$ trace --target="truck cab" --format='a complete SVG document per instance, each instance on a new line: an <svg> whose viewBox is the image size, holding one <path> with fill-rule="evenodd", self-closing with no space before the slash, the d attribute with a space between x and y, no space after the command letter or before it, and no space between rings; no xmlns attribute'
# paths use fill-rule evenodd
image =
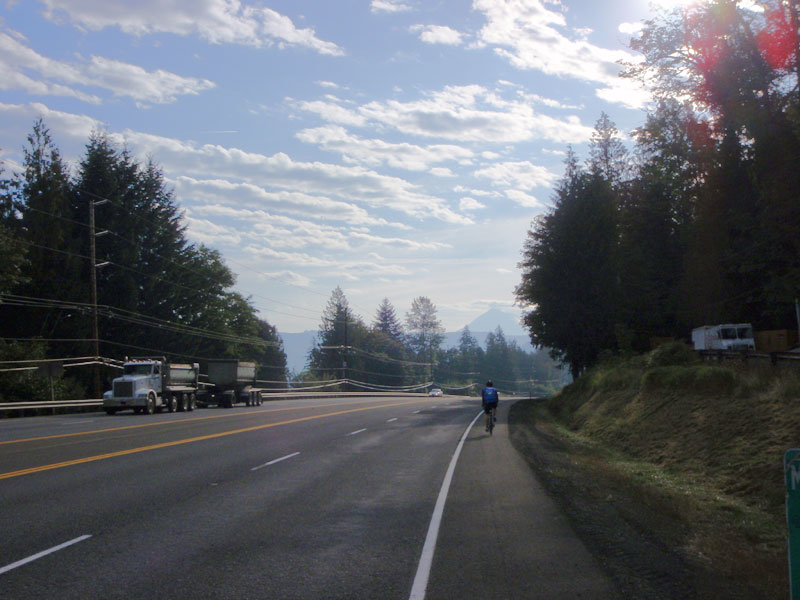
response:
<svg viewBox="0 0 800 600"><path fill-rule="evenodd" d="M159 406L162 394L162 375L163 361L154 359L132 359L124 363L122 376L114 379L112 383L112 389L104 393L103 400L103 408L109 414L113 414L118 410L133 408L135 413L144 412L151 414Z"/></svg>

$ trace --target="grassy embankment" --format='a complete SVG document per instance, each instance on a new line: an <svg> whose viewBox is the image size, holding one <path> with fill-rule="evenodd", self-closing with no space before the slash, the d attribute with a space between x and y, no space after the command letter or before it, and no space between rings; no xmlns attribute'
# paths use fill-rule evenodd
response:
<svg viewBox="0 0 800 600"><path fill-rule="evenodd" d="M785 366L702 363L684 345L672 344L633 359L612 361L596 367L549 401L548 406L561 434L577 448L585 469L624 484L637 501L655 514L666 516L682 526L664 534L693 561L701 561L723 577L744 581L779 598L788 597L782 457L786 449L800 446L800 365Z"/></svg>

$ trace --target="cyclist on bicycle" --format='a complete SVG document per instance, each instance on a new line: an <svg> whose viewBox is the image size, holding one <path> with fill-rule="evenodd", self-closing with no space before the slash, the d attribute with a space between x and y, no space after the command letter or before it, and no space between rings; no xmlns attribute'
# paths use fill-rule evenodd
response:
<svg viewBox="0 0 800 600"><path fill-rule="evenodd" d="M496 415L499 398L498 391L493 387L493 383L490 379L486 384L482 391L482 406L486 416L486 431L489 431L490 417L496 423Z"/></svg>

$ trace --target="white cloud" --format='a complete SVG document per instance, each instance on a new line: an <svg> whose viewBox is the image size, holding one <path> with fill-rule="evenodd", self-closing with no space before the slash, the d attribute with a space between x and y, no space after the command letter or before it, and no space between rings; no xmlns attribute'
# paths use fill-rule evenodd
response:
<svg viewBox="0 0 800 600"><path fill-rule="evenodd" d="M296 161L281 151L270 156L215 144L201 144L125 129L122 133L109 133L110 140L130 149L134 156L142 160L152 157L162 166L166 175L179 174L204 178L227 179L249 183L256 186L286 190L303 194L342 198L371 207L387 208L418 219L435 219L454 224L470 224L471 220L448 207L444 199L428 194L420 187L402 178L384 175L360 166L343 166L329 163ZM93 130L102 129L102 123L88 117L55 111L41 104L11 105L0 103L0 113L31 121L40 116L44 117L49 126L63 135L77 136L84 143Z"/></svg>
<svg viewBox="0 0 800 600"><path fill-rule="evenodd" d="M447 26L431 25L421 25L415 25L410 27L410 32L419 33L419 37L421 41L431 44L460 45L462 42L462 34L459 32Z"/></svg>
<svg viewBox="0 0 800 600"><path fill-rule="evenodd" d="M525 190L530 190L537 187L545 187L551 185L559 177L544 167L533 164L527 161L511 162L497 163L482 169L475 171L474 176L481 178L489 178L495 186L519 188Z"/></svg>
<svg viewBox="0 0 800 600"><path fill-rule="evenodd" d="M451 170L447 168L439 167L435 167L430 169L429 168L429 173L437 177L456 177L457 175Z"/></svg>
<svg viewBox="0 0 800 600"><path fill-rule="evenodd" d="M541 208L543 205L537 198L520 190L514 189L510 189L505 191L506 196L521 206L529 208Z"/></svg>
<svg viewBox="0 0 800 600"><path fill-rule="evenodd" d="M600 98L612 103L620 104L629 108L637 109L642 107L650 100L651 96L650 92L643 88L638 81L631 79L617 79L612 84L605 87L597 88L596 95Z"/></svg>
<svg viewBox="0 0 800 600"><path fill-rule="evenodd" d="M537 113L525 99L507 100L480 85L462 86L447 86L441 91L430 93L425 99L407 102L391 100L383 102L373 101L353 109L342 107L339 103L319 101L294 103L296 108L316 113L325 120L346 125L361 126L372 124L392 127L405 134L440 138L464 142L504 143L526 141L534 139L546 139L560 143L580 143L590 139L593 128L582 125L577 115L560 119Z"/></svg>
<svg viewBox="0 0 800 600"><path fill-rule="evenodd" d="M73 86L86 87L92 86L109 90L116 96L131 97L139 103L160 104L174 102L179 95L196 94L215 87L214 83L208 80L180 76L164 70L148 71L138 66L93 55L88 62L66 62L48 58L31 49L17 38L5 33L0 33L0 89L20 89L35 95L55 95L73 97L95 104L102 102L98 96L76 90ZM43 80L37 81L28 76L25 71L38 73Z"/></svg>
<svg viewBox="0 0 800 600"><path fill-rule="evenodd" d="M414 8L401 0L371 0L370 6L371 12L375 13L382 12L394 13L399 12L406 12L411 10Z"/></svg>
<svg viewBox="0 0 800 600"><path fill-rule="evenodd" d="M618 28L618 32L629 35L634 35L642 31L644 26L643 22L624 22L619 24Z"/></svg>
<svg viewBox="0 0 800 600"><path fill-rule="evenodd" d="M360 163L372 166L384 164L394 168L400 168L413 171L421 171L429 169L432 164L448 161L457 161L474 157L472 151L457 145L438 145L420 146L408 143L392 143L377 139L365 139L348 133L343 127L332 125L299 131L296 135L297 138L304 142L318 145L325 150L339 152L346 161Z"/></svg>
<svg viewBox="0 0 800 600"><path fill-rule="evenodd" d="M277 251L269 247L258 245L249 245L245 247L245 252L251 256L258 259L260 263L265 260L285 263L303 268L312 268L324 270L326 275L344 278L353 281L358 280L359 276L408 276L414 274L407 268L380 258L372 262L361 260L343 260L338 257L330 259L324 258L307 253Z"/></svg>
<svg viewBox="0 0 800 600"><path fill-rule="evenodd" d="M179 95L196 95L203 91L214 88L215 84L209 80L183 77L160 69L150 73L141 67L114 60L93 56L86 72L94 83L110 90L117 96L129 96L140 102L160 104L174 102Z"/></svg>
<svg viewBox="0 0 800 600"><path fill-rule="evenodd" d="M470 221L448 208L444 200L430 195L411 183L400 178L383 175L358 166L341 166L328 163L296 161L282 152L269 156L211 144L199 145L188 142L127 130L118 138L143 157L152 155L170 171L205 176L211 173L223 178L240 179L256 185L280 188L302 193L336 196L371 206L388 208L413 217L424 219L432 217L446 222L466 224Z"/></svg>
<svg viewBox="0 0 800 600"><path fill-rule="evenodd" d="M354 126L365 126L367 123L367 119L356 111L342 106L337 101L329 99L329 102L321 101L295 101L290 98L286 99L297 109L309 112L315 113L323 119L330 122Z"/></svg>
<svg viewBox="0 0 800 600"><path fill-rule="evenodd" d="M388 238L372 235L366 233L350 232L350 238L368 243L374 245L382 245L402 248L414 250L437 250L451 247L447 244L436 242L422 242L401 238Z"/></svg>
<svg viewBox="0 0 800 600"><path fill-rule="evenodd" d="M308 194L283 190L271 192L259 186L248 183L241 183L220 179L197 179L185 176L180 176L170 182L174 187L179 197L194 202L201 201L208 203L263 210L277 210L285 213L328 221L344 222L350 225L389 226L406 230L408 226L398 223L390 223L383 219L370 216L366 210L354 204L331 199L325 196Z"/></svg>
<svg viewBox="0 0 800 600"><path fill-rule="evenodd" d="M462 197L459 202L459 207L461 211L473 211L482 209L486 206L473 198L469 197Z"/></svg>
<svg viewBox="0 0 800 600"><path fill-rule="evenodd" d="M76 114L53 110L41 103L19 104L6 104L0 103L0 115L6 115L10 117L12 122L17 123L25 122L25 127L41 116L53 131L58 131L59 135L68 137L83 144L89 138L93 131L103 128L103 123L89 116Z"/></svg>
<svg viewBox="0 0 800 600"><path fill-rule="evenodd" d="M619 84L620 61L637 61L642 57L624 50L612 50L595 45L586 40L586 30L573 29L575 40L561 32L568 27L563 12L549 9L542 0L473 0L473 8L485 14L487 22L478 34L477 47L492 47L496 53L518 68L538 70L547 75L566 76L601 85L598 96L612 102L625 100L625 95L614 91ZM640 100L642 96L637 94L636 101ZM630 106L632 102L628 100L625 104Z"/></svg>
<svg viewBox="0 0 800 600"><path fill-rule="evenodd" d="M268 47L276 44L281 48L289 46L302 46L323 54L339 56L344 54L344 50L334 43L319 39L312 28L298 29L291 19L269 8L247 5L239 0L175 0L168 2L161 0L138 0L134 3L127 0L40 0L45 6L44 15L55 22L68 20L80 27L91 30L100 30L106 27L118 27L126 33L138 36L156 33L170 33L178 35L197 35L214 44L238 44L256 47Z"/></svg>

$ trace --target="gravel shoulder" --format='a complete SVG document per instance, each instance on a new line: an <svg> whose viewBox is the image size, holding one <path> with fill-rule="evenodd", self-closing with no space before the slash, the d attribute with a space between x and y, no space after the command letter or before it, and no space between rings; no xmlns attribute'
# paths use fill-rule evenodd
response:
<svg viewBox="0 0 800 600"><path fill-rule="evenodd" d="M641 491L632 486L592 451L589 446L582 446L562 435L548 417L540 400L517 401L511 408L508 419L512 444L521 454L547 492L564 512L573 528L613 582L621 598L676 599L730 599L753 600L774 597L761 594L741 581L734 581L715 572L709 562L691 552L692 528L668 511L655 512L642 500Z"/></svg>

